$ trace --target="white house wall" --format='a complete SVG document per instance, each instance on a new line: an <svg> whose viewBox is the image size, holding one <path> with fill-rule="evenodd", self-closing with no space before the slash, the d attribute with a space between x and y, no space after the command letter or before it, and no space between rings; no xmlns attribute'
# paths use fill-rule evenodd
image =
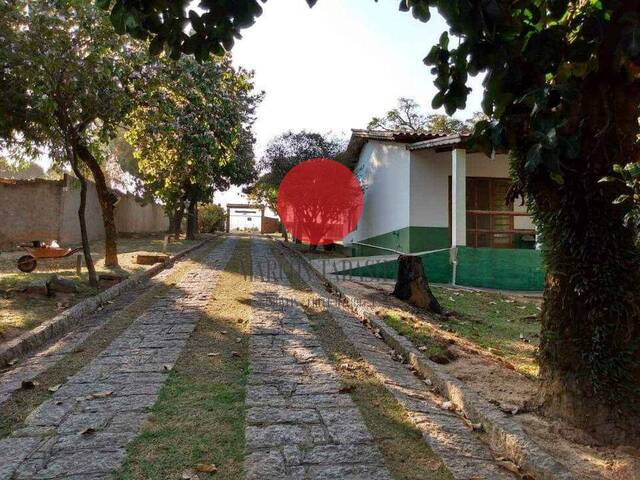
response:
<svg viewBox="0 0 640 480"><path fill-rule="evenodd" d="M449 227L449 177L451 173L451 152L436 152L432 150L411 151L410 185L411 183L410 218L410 226L427 227ZM481 153L467 153L467 177L474 177L509 178L509 160L508 155L497 155L492 159ZM515 217L513 226L517 229L533 229L533 225L529 217ZM526 206L520 206L519 200L514 206L514 212L526 212Z"/></svg>
<svg viewBox="0 0 640 480"><path fill-rule="evenodd" d="M347 237L346 241L359 241L408 227L410 223L410 152L405 145L382 142L372 141L366 144L361 151L359 161L354 171L364 189L363 208L361 218L355 231Z"/></svg>

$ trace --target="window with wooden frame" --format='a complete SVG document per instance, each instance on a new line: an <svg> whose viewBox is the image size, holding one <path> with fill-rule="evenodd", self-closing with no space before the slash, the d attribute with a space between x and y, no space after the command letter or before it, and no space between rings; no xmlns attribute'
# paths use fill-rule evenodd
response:
<svg viewBox="0 0 640 480"><path fill-rule="evenodd" d="M466 177L467 240L467 246L474 247L507 248L514 248L514 235L523 233L514 229L514 217L513 204L507 205L505 201L506 194L511 180L504 178L474 177ZM449 227L451 228L451 177L449 177Z"/></svg>

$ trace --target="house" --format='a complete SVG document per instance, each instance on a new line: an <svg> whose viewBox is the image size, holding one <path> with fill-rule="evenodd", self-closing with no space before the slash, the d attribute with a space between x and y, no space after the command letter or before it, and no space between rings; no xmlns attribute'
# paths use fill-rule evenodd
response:
<svg viewBox="0 0 640 480"><path fill-rule="evenodd" d="M535 228L524 204L505 204L505 196L510 184L508 154L496 154L491 157L468 148L468 136L405 132L354 130L346 151L339 159L352 170L362 185L364 194L362 214L355 230L343 240L353 256L383 255L397 252L422 254L429 280L436 282L513 290L542 290L544 278L540 253L536 248Z"/></svg>

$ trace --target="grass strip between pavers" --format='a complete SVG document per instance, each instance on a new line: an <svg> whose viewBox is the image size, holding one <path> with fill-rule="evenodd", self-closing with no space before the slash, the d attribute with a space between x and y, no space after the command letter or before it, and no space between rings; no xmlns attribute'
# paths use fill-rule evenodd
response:
<svg viewBox="0 0 640 480"><path fill-rule="evenodd" d="M203 258L221 243L221 239L216 239L209 244L194 252L174 266L169 274L161 279L151 279L150 283L142 286L143 293L121 310L116 310L101 328L94 332L70 353L62 357L59 361L37 376L34 380L34 388L16 390L7 401L0 408L0 438L6 437L13 431L21 427L27 416L42 403L51 397L52 393L47 389L66 382L67 378L74 375L95 358L132 324L132 322L156 301L158 297L164 296L178 282L201 262Z"/></svg>
<svg viewBox="0 0 640 480"><path fill-rule="evenodd" d="M277 246L271 245L274 255L290 282L292 288L296 290L296 299L304 310L320 340L323 348L349 394L359 409L369 430L373 436L389 470L395 480L444 480L453 478L442 461L423 440L421 432L413 425L405 410L374 374L366 361L349 341L340 327L327 309L324 302L313 302L318 298L306 282Z"/></svg>
<svg viewBox="0 0 640 480"><path fill-rule="evenodd" d="M129 445L127 459L123 468L114 478L122 480L140 479L153 480L180 478L185 470L194 469L198 464L215 465L218 469L213 477L227 480L242 479L243 475L246 382L249 370L248 338L252 288L249 271L244 271L251 263L250 239L240 239L225 270L220 276L213 295L186 346L162 389L140 436ZM200 473L200 478L208 478L206 473Z"/></svg>

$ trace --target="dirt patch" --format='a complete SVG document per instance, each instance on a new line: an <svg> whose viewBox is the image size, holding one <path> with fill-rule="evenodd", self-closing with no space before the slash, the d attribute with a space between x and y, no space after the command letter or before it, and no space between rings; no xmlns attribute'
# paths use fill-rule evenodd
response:
<svg viewBox="0 0 640 480"><path fill-rule="evenodd" d="M0 342L8 340L35 327L95 293L88 285L88 279L85 267L81 276L76 275L76 255L66 258L38 262L38 268L32 273L21 273L16 266L17 259L25 254L25 251L3 252L0 256ZM137 254L156 254L163 251L163 236L154 235L141 238L122 238L118 240L118 256L120 267L114 270L106 268L103 260L104 242L92 242L92 254L98 274L114 274L124 277L152 267L135 264ZM57 295L49 297L35 294L25 294L19 291L30 285L44 284L54 273L63 279L72 281L78 287L78 293L67 296ZM167 246L167 254L176 253L198 243L198 241L177 240ZM102 288L110 286L103 282Z"/></svg>
<svg viewBox="0 0 640 480"><path fill-rule="evenodd" d="M521 411L536 393L538 381L533 377L519 373L515 365L510 361L513 357L507 357L496 347L500 346L499 341L491 342L484 338L484 343L492 343L497 346L485 348L478 342L460 335L455 328L462 322L471 323L475 320L463 312L453 311L453 317L433 316L425 314L397 299L390 294L392 286L384 283L366 284L359 282L346 281L339 284L350 293L365 300L364 304L380 316L399 333L405 336L429 357L433 357L434 348L430 345L446 346L447 362L431 358L442 365L446 371L463 381L490 401L508 408L518 407ZM434 287L433 291L443 303L449 296L454 297L455 290ZM512 341L517 345L509 347L535 351L531 344L517 338ZM463 291L463 295L475 295L475 292ZM491 325L483 327L490 332L484 336L490 335ZM497 301L492 297L487 297L487 302ZM519 337L515 328L510 334ZM428 346L425 352L423 346Z"/></svg>
<svg viewBox="0 0 640 480"><path fill-rule="evenodd" d="M581 430L569 426L562 422L552 420L533 414L516 415L517 420L521 423L527 433L544 449L549 452L553 452L553 456L575 473L579 479L588 479L625 480L640 479L640 451L629 447L622 447L614 448L601 446L587 434Z"/></svg>
<svg viewBox="0 0 640 480"><path fill-rule="evenodd" d="M376 313L395 329L419 347L426 342L446 342L457 358L441 366L444 370L462 381L488 401L497 405L505 412L518 411L514 418L541 447L572 471L580 479L592 479L621 480L640 479L640 452L628 447L614 448L600 445L587 434L560 421L543 417L537 413L533 400L538 388L537 376L523 373L538 371L527 366L535 360L538 326L532 316L540 303L539 299L513 295L502 295L464 290L458 292L472 301L465 302L454 288L434 287L434 292L440 301L453 311L453 322L450 318L427 315L390 296L393 284L389 282L366 283L357 281L341 281L339 285L351 295L362 300L361 304L372 313ZM480 327L474 321L474 316L497 311L487 324ZM467 311L456 311L461 305ZM513 319L506 318L509 313L515 315ZM496 325L495 331L486 327ZM509 343L509 336L517 337ZM523 334L513 334L522 329ZM460 325L461 320L469 323ZM493 334L495 339L488 338Z"/></svg>

